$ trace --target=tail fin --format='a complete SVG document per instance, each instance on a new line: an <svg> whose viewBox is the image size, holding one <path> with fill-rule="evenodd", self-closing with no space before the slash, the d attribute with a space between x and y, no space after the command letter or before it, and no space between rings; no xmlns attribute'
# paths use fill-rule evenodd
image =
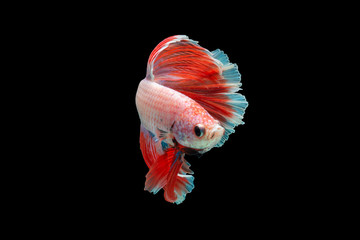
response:
<svg viewBox="0 0 360 240"><path fill-rule="evenodd" d="M236 64L230 63L229 59L225 53L218 49L212 52L198 45L197 42L190 39L184 35L176 35L168 38L162 41L152 52L148 60L147 75L147 79L181 92L196 101L210 113L215 119L219 120L226 131L222 139L216 146L219 147L227 140L229 135L234 132L234 128L238 125L243 123L243 117L248 104L244 96L237 92L241 86L241 77Z"/></svg>

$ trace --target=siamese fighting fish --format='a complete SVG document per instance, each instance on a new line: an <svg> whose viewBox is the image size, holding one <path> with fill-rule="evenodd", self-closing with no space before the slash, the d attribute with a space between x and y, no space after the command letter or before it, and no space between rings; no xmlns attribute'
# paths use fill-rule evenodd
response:
<svg viewBox="0 0 360 240"><path fill-rule="evenodd" d="M237 65L230 62L228 56L221 50L210 51L200 46L197 41L192 40L184 35L175 35L167 38L158 44L151 53L147 63L147 70L146 77L139 83L136 95L136 105L141 123L140 128L140 148L145 162L149 170L146 176L145 190L155 194L163 188L165 200L172 203L181 204L185 199L186 195L194 189L194 177L189 164L184 158L186 154L190 155L195 154L200 155L216 147L221 147L229 137L230 134L235 132L234 127L245 123L242 120L248 103L243 95L238 92L241 86L241 77Z"/></svg>

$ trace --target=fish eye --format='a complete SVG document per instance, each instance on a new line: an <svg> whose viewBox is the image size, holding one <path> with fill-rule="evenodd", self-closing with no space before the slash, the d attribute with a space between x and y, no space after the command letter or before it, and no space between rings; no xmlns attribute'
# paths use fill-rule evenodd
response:
<svg viewBox="0 0 360 240"><path fill-rule="evenodd" d="M194 129L195 135L198 137L202 137L205 133L205 127L201 124L199 124L195 126Z"/></svg>

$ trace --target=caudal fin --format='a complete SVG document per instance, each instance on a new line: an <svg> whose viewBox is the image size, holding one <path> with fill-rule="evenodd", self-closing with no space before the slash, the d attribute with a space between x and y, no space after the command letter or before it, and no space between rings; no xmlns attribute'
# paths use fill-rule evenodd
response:
<svg viewBox="0 0 360 240"><path fill-rule="evenodd" d="M204 48L198 45L198 42L194 41L183 35L176 35L168 38L162 41L152 52L148 60L147 75L147 79L181 92L196 101L210 113L215 119L219 120L225 129L225 133L222 139L216 146L219 147L227 140L229 135L234 132L234 129L237 125L245 123L242 120L248 104L244 96L237 92L241 86L241 77L236 64L230 63L228 56L222 51L218 49L211 52Z"/></svg>

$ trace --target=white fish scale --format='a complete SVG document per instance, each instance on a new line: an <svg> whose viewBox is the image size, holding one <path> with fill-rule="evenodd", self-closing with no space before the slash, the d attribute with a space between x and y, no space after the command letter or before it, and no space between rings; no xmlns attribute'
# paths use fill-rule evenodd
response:
<svg viewBox="0 0 360 240"><path fill-rule="evenodd" d="M140 118L141 122L145 128L154 133L156 132L156 127L162 130L169 131L171 127L175 120L177 114L183 112L187 106L189 106L192 99L172 89L163 86L152 81L146 80L142 80L139 85L136 95L136 104Z"/></svg>

